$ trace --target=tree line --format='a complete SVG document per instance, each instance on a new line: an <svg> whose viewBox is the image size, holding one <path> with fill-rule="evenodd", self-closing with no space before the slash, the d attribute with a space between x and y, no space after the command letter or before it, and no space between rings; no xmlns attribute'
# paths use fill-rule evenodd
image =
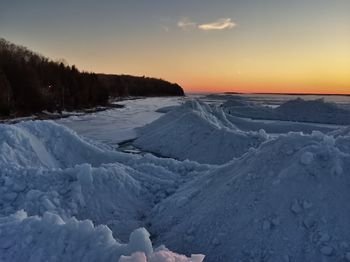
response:
<svg viewBox="0 0 350 262"><path fill-rule="evenodd" d="M11 114L20 115L25 115L38 112L45 110L52 111L70 110L94 107L100 105L106 105L110 99L123 96L150 96L173 95L184 95L182 88L176 84L172 84L164 80L144 77L138 77L123 75L104 75L88 72L80 72L74 65L70 66L63 62L55 62L22 46L15 45L4 39L0 39L0 115L6 116Z"/></svg>

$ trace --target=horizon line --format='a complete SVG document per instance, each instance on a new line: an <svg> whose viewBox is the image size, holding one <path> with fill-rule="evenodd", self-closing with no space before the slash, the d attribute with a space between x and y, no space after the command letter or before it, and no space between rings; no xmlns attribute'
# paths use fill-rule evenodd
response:
<svg viewBox="0 0 350 262"><path fill-rule="evenodd" d="M227 91L219 92L211 91L213 92L205 91L187 91L184 93L197 94L215 94L240 95L255 95L253 94L260 95L293 95L298 96L296 95L305 96L309 95L328 96L350 96L350 93L297 93L285 92L287 93L281 92L241 92Z"/></svg>

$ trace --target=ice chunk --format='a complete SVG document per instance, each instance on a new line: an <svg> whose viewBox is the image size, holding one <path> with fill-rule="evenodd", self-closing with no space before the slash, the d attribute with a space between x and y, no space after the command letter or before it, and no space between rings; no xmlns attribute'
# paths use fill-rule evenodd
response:
<svg viewBox="0 0 350 262"><path fill-rule="evenodd" d="M150 235L145 228L140 228L131 233L129 240L129 247L130 253L134 253L136 251L143 251L148 257L153 251L152 244L149 238L151 236Z"/></svg>

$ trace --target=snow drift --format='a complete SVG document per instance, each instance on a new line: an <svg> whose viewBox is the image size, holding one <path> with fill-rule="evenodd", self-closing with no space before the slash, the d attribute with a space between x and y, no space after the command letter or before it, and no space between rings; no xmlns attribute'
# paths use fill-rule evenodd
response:
<svg viewBox="0 0 350 262"><path fill-rule="evenodd" d="M134 142L134 145L144 150L149 151L164 156L175 158L181 160L187 159L196 161L200 163L217 164L222 164L247 152L249 148L258 146L268 138L266 134L262 129L258 132L243 132L237 129L226 117L223 111L219 108L211 107L204 103L194 100L187 102L182 106L171 111L157 120L139 130L140 137Z"/></svg>
<svg viewBox="0 0 350 262"><path fill-rule="evenodd" d="M130 235L128 244L124 244L113 238L112 231L106 226L102 225L95 227L90 220L80 221L74 218L66 220L55 214L47 212L42 217L34 216L28 217L24 211L19 211L10 216L0 218L0 257L1 261L28 261L32 262L43 261L97 261L101 262L106 261L117 261L150 262L161 262L174 261L179 258L177 261L190 262L201 262L205 257L201 255L194 255L190 258L174 253L164 248L153 252L153 249L149 234L146 229L140 228L133 231ZM128 255L132 255L132 259L127 259Z"/></svg>
<svg viewBox="0 0 350 262"><path fill-rule="evenodd" d="M311 136L298 133L290 133L264 143L257 150L251 150L242 157L211 171L205 176L200 177L187 184L167 199L158 204L153 210L154 224L151 232L160 233L157 241L166 243L171 248L179 252L188 250L197 251L205 249L208 261L337 261L349 259L350 245L350 209L348 203L350 196L349 186L350 152L348 147L340 147L339 143L343 136L333 137L315 131Z"/></svg>
<svg viewBox="0 0 350 262"><path fill-rule="evenodd" d="M258 105L252 103L242 102L242 99L231 98L223 104L224 111L235 116L256 119L263 119L282 120L289 121L308 122L343 125L350 125L350 119L349 117L350 111L339 107L335 104L323 101L323 99L311 100L310 101L299 98L287 101L276 108Z"/></svg>
<svg viewBox="0 0 350 262"><path fill-rule="evenodd" d="M26 167L61 168L71 167L77 164L88 163L97 166L104 162L108 162L112 161L111 155L102 148L85 139L78 137L74 131L49 121L31 121L27 122L22 122L15 125L0 125L0 150L1 154L0 159L0 165L19 167Z"/></svg>
<svg viewBox="0 0 350 262"><path fill-rule="evenodd" d="M255 120L238 117L227 114L226 118L238 128L243 131L258 131L263 130L269 134L282 134L292 132L301 132L305 133L310 134L314 131L320 131L326 133L334 131L340 128L337 126L325 125L313 123L297 122L286 121L270 120Z"/></svg>
<svg viewBox="0 0 350 262"><path fill-rule="evenodd" d="M287 133L292 131L297 132L311 133L314 131L320 131L326 133L333 131L338 127L317 124L282 121L255 121L238 117L228 114L229 112L225 105L236 105L236 99L240 104L244 104L244 99L234 98L224 104L225 113L220 107L207 105L203 102L194 100L189 101L180 107L175 108L157 120L139 129L139 137L134 142L135 146L144 150L155 153L162 156L175 158L181 160L187 159L196 161L200 163L217 164L223 164L233 159L241 156L251 148L257 148L260 144L268 139L268 134L274 134ZM269 112L274 109L268 108Z"/></svg>
<svg viewBox="0 0 350 262"><path fill-rule="evenodd" d="M258 122L227 115L218 107L195 101L190 101L180 107L165 109L166 115L139 130L140 138L134 143L150 151L180 159L193 159L181 162L170 158L158 158L150 154L134 155L117 152L108 146L80 137L74 132L50 121L32 121L11 125L0 125L0 261L50 261L199 262L203 260L203 255L189 255L193 253L206 254L206 261L215 262L240 261L350 261L350 208L348 204L350 197L350 127L338 128L300 123ZM286 133L291 127L308 133ZM162 246L166 244L173 252ZM222 165L198 164L213 163Z"/></svg>
<svg viewBox="0 0 350 262"><path fill-rule="evenodd" d="M209 169L192 162L181 163L170 159L158 159L150 155L136 156L116 152L107 147L77 136L75 132L50 121L32 121L13 125L0 125L0 261L117 261L121 255L130 255L141 250L150 260L151 252L144 251L143 246L131 248L122 245L112 237L112 231L114 236L123 241L127 241L129 234L137 228L145 226L145 219L154 205L167 195L175 191L179 186L197 173ZM136 244L146 239L149 243L148 234L138 234L134 233L130 236ZM162 250L171 257L179 255ZM101 225L95 228L92 224Z"/></svg>

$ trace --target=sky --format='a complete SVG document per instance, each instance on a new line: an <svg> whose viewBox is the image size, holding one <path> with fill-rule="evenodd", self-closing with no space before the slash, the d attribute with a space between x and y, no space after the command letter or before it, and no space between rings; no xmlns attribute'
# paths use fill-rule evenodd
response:
<svg viewBox="0 0 350 262"><path fill-rule="evenodd" d="M157 77L178 83L188 92L220 92L224 91L241 92L313 93L350 93L350 0L123 0L103 0L99 1L83 0L0 0L0 36L14 43L23 45L53 59L63 59L83 70L101 73L126 74Z"/></svg>

